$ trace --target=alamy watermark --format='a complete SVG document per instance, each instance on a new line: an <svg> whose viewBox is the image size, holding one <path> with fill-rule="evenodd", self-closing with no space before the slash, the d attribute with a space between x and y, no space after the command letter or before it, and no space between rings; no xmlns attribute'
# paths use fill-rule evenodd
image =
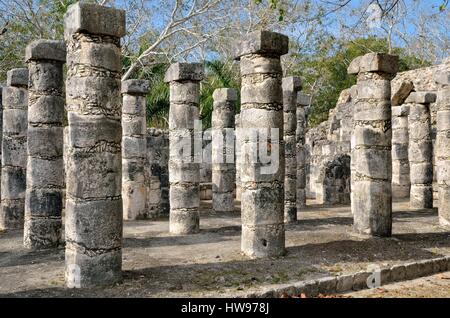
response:
<svg viewBox="0 0 450 318"><path fill-rule="evenodd" d="M180 129L170 131L170 156L179 159L184 163L226 163L247 164L257 166L260 174L276 174L279 168L282 138L278 128L222 128L216 129L212 128L203 130L201 121L196 119L193 131L188 129Z"/></svg>

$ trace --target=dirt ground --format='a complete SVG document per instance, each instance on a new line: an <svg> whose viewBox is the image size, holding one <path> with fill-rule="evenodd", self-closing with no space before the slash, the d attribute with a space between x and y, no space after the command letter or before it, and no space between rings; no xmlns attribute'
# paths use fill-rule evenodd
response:
<svg viewBox="0 0 450 318"><path fill-rule="evenodd" d="M421 259L428 259L450 254L450 232L438 227L437 209L429 210L409 211L407 202L394 202L393 237L367 239L352 234L352 218L349 206L326 208L317 206L310 202L308 208L298 213L299 223L287 226L286 237L287 254L282 258L265 260L251 260L240 254L240 213L215 215L210 212L210 202L203 202L201 218L201 233L188 236L173 236L168 234L168 220L134 221L124 222L123 259L123 282L110 288L83 290L72 290L64 287L64 249L30 252L22 247L22 231L0 232L0 296L7 297L204 297L238 296L271 285L366 270L369 264L377 264L381 267Z"/></svg>
<svg viewBox="0 0 450 318"><path fill-rule="evenodd" d="M432 276L424 277L409 281L400 282L383 286L379 288L348 293L344 295L351 297L360 298L450 298L450 272L437 274Z"/></svg>

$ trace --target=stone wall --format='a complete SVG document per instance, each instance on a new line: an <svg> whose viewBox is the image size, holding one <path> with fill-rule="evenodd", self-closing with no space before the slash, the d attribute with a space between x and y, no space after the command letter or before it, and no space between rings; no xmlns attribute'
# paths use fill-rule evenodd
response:
<svg viewBox="0 0 450 318"><path fill-rule="evenodd" d="M306 134L306 148L307 164L306 168L307 180L307 189L306 193L308 198L315 199L322 204L347 204L350 199L350 186L349 181L350 169L347 158L343 155L349 155L350 151L351 132L353 123L352 116L352 104L351 89L342 91L335 108L330 110L328 120L323 122L317 126L308 130ZM342 180L331 180L332 176L341 176Z"/></svg>
<svg viewBox="0 0 450 318"><path fill-rule="evenodd" d="M398 73L391 83L392 91L392 105L397 106L405 104L405 101L411 92L433 92L437 93L438 89L442 86L435 82L434 79L435 74L442 71L450 71L450 58L446 58L442 64L426 67L404 72ZM432 127L431 134L433 146L433 190L435 197L437 197L436 174L437 168L436 170L435 160L436 150L434 146L436 138L436 103L434 102L430 104L431 122ZM393 165L393 177L397 172L396 165Z"/></svg>

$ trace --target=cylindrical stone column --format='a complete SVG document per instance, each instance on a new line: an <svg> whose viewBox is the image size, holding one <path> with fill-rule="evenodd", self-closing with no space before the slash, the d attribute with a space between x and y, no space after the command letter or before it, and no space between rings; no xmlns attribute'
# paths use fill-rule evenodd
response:
<svg viewBox="0 0 450 318"><path fill-rule="evenodd" d="M409 134L409 148L408 152L410 171L411 188L410 191L410 208L416 209L433 208L433 191L432 187L433 179L433 151L431 133L431 124L430 103L436 102L436 94L425 92L412 92L406 100L405 103L410 105L408 118Z"/></svg>
<svg viewBox="0 0 450 318"><path fill-rule="evenodd" d="M24 224L25 197L26 185L27 145L27 120L28 98L28 69L24 68L10 70L7 73L7 86L3 88L3 125L2 148L1 198L0 223L0 229L4 230L13 229L22 229Z"/></svg>
<svg viewBox="0 0 450 318"><path fill-rule="evenodd" d="M374 53L369 53L352 61L348 69L348 74L358 74L357 81L357 98L355 103L353 136L354 146L352 160L354 160L354 176L352 186L352 210L354 218L354 230L358 233L373 236L390 236L392 231L392 187L391 183L392 177L391 142L392 134L391 123L390 82L398 68L398 57L386 54Z"/></svg>
<svg viewBox="0 0 450 318"><path fill-rule="evenodd" d="M439 85L437 100L437 138L436 143L437 171L437 175L439 190L438 209L440 225L447 228L450 228L450 71L444 71L436 74L435 76L435 80Z"/></svg>
<svg viewBox="0 0 450 318"><path fill-rule="evenodd" d="M26 47L26 60L28 64L29 76L29 85L28 89L29 97L27 152L28 156L27 169L25 212L24 243L25 247L35 249L58 247L61 239L62 219L62 190L64 186L63 137L64 106L65 102L63 68L66 58L66 50L64 42L49 40L37 40Z"/></svg>
<svg viewBox="0 0 450 318"><path fill-rule="evenodd" d="M199 63L175 63L170 66L165 75L165 82L169 83L170 89L169 132L169 155L170 211L169 224L170 232L174 234L190 234L199 232L199 211L200 199L199 195L200 169L200 164L194 155L194 121L199 119L199 111L200 83L204 75L203 65ZM202 154L200 148L198 156Z"/></svg>
<svg viewBox="0 0 450 318"><path fill-rule="evenodd" d="M214 109L212 113L212 197L213 212L234 212L234 193L236 172L234 160L234 149L235 105L237 98L237 93L235 89L229 88L223 88L214 90L213 97L214 101L213 105Z"/></svg>
<svg viewBox="0 0 450 318"><path fill-rule="evenodd" d="M296 197L297 203L297 211L305 207L306 207L306 151L305 138L307 127L307 120L306 116L307 112L307 107L309 107L310 101L310 97L311 96L299 93L297 95L297 103L296 116L297 120L296 131L296 158L297 162L296 167L297 173L296 177L297 187Z"/></svg>
<svg viewBox="0 0 450 318"><path fill-rule="evenodd" d="M241 201L241 197L242 191L240 179L240 159L238 153L240 150L240 146L241 146L239 142L240 140L239 134L240 128L240 114L236 114L235 117L235 164L236 174L235 181L236 185L235 189L236 200Z"/></svg>
<svg viewBox="0 0 450 318"><path fill-rule="evenodd" d="M410 169L408 157L409 136L408 129L408 121L409 105L407 104L397 106L393 106L392 109L392 194L394 198L405 198L409 197L411 184L410 179Z"/></svg>
<svg viewBox="0 0 450 318"><path fill-rule="evenodd" d="M242 228L241 247L242 251L251 258L270 257L276 257L285 253L284 202L284 171L283 117L282 70L280 60L280 56L288 52L288 37L282 34L266 31L257 31L250 34L236 46L235 56L240 62L240 66L242 82L241 91L241 123L242 143L241 184L242 188L241 207ZM256 131L259 142L254 138ZM270 153L270 159L263 158Z"/></svg>
<svg viewBox="0 0 450 318"><path fill-rule="evenodd" d="M297 94L301 87L301 82L298 77L291 76L282 79L283 99L284 123L284 132L285 162L284 198L284 219L286 223L297 222L297 152L296 132L297 124L297 119L296 115L297 111Z"/></svg>
<svg viewBox="0 0 450 318"><path fill-rule="evenodd" d="M66 97L68 117L67 174L65 230L66 242L66 267L65 274L67 286L79 288L114 284L121 280L122 252L122 213L121 180L121 149L122 129L121 125L122 109L120 76L122 67L121 59L120 38L125 35L125 11L92 4L77 3L69 7L64 20L67 49L67 66Z"/></svg>
<svg viewBox="0 0 450 318"><path fill-rule="evenodd" d="M122 82L121 92L123 96L122 117L122 186L123 216L125 220L133 220L147 218L146 204L145 166L147 158L146 119L146 95L149 91L149 82L144 80L137 80L133 79Z"/></svg>
<svg viewBox="0 0 450 318"><path fill-rule="evenodd" d="M3 105L2 100L3 88L0 84L0 196L1 194L1 178L2 154L2 146L1 146L3 131ZM1 206L0 204L0 208L1 210Z"/></svg>

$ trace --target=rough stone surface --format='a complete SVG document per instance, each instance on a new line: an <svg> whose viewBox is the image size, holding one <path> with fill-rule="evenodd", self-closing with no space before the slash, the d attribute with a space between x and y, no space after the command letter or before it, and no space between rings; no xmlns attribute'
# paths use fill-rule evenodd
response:
<svg viewBox="0 0 450 318"><path fill-rule="evenodd" d="M359 68L357 80L357 98L354 105L354 129L352 135L352 140L354 144L352 152L352 174L351 197L352 211L354 218L354 230L358 233L371 236L390 236L392 231L392 179L391 140L392 136L391 121L391 87L390 83L393 74L397 71L398 57L384 54L370 53L358 58Z"/></svg>
<svg viewBox="0 0 450 318"><path fill-rule="evenodd" d="M27 151L28 155L25 212L24 243L25 247L33 249L54 248L60 244L62 228L62 205L64 181L63 145L64 119L63 115L65 103L63 68L65 60L65 44L61 41L38 40L27 46L26 51L30 81L28 90L29 98L28 107L29 111L28 122ZM61 114L58 118L55 114Z"/></svg>
<svg viewBox="0 0 450 318"><path fill-rule="evenodd" d="M392 192L393 198L409 198L411 185L410 178L410 169L408 155L409 140L408 121L409 105L392 106Z"/></svg>
<svg viewBox="0 0 450 318"><path fill-rule="evenodd" d="M66 49L65 45L63 41L51 40L45 40L37 40L29 44L26 48L25 55L25 59L28 63L29 60L41 61L39 60L46 60L62 62L66 62Z"/></svg>
<svg viewBox="0 0 450 318"><path fill-rule="evenodd" d="M349 204L350 202L350 171L351 173L350 164L350 155L341 154L336 156L334 159L325 164L322 182L323 187L321 192L322 194L322 201L324 205Z"/></svg>
<svg viewBox="0 0 450 318"><path fill-rule="evenodd" d="M147 141L147 162L145 166L145 175L146 179L145 183L147 190L146 218L151 218L168 217L170 208L169 205L169 180L168 169L169 147L169 135L168 131L154 128L148 128L146 137Z"/></svg>
<svg viewBox="0 0 450 318"><path fill-rule="evenodd" d="M252 33L248 34L246 38L238 41L233 45L234 53L235 58L238 59L243 56L248 55L254 54L270 56L280 56L288 53L289 43L288 37L282 34L277 33L264 30L260 30Z"/></svg>
<svg viewBox="0 0 450 318"><path fill-rule="evenodd" d="M450 228L450 96L450 85L449 78L450 71L449 71L439 73L436 77L438 83L442 85L438 90L437 111L437 129L436 152L437 167L438 173L439 198L438 207L440 224L446 228Z"/></svg>
<svg viewBox="0 0 450 318"><path fill-rule="evenodd" d="M202 80L204 76L204 69L202 63L175 63L170 65L165 75L164 81L168 83L175 81L192 81L196 82ZM195 86L194 84L191 85Z"/></svg>
<svg viewBox="0 0 450 318"><path fill-rule="evenodd" d="M380 72L384 73L393 74L397 73L398 69L398 56L391 55L383 53L369 53L365 55L355 58L350 64L348 68L348 74L357 74L365 72Z"/></svg>
<svg viewBox="0 0 450 318"><path fill-rule="evenodd" d="M223 88L214 90L213 96L214 100L212 118L212 201L213 211L218 212L234 212L234 193L236 172L234 160L234 153L230 153L234 146L235 105L237 98L237 90L228 88ZM231 157L226 154L232 155Z"/></svg>
<svg viewBox="0 0 450 318"><path fill-rule="evenodd" d="M340 204L348 204L350 201L350 181L348 177L350 173L347 156L350 155L351 141L351 135L353 124L353 105L354 99L351 93L351 88L341 92L336 107L330 110L328 120L307 131L305 141L305 155L306 167L305 171L306 177L306 196L309 198L315 198L318 203L327 205Z"/></svg>
<svg viewBox="0 0 450 318"><path fill-rule="evenodd" d="M286 223L297 222L297 216L297 151L301 151L297 147L297 138L304 141L304 123L302 121L303 127L298 128L302 130L302 132L298 131L298 134L303 136L297 136L297 125L298 121L297 112L297 95L301 88L301 82L300 78L291 76L282 79L284 119L284 135L285 157L286 162L285 169L285 177L284 184L285 188L284 197L284 219Z"/></svg>
<svg viewBox="0 0 450 318"><path fill-rule="evenodd" d="M28 81L29 77L27 68L16 68L18 69L13 69L7 72L7 86L22 87L27 87L28 85Z"/></svg>
<svg viewBox="0 0 450 318"><path fill-rule="evenodd" d="M436 94L433 92L413 92L406 98L405 103L409 103L426 104L434 103L436 100Z"/></svg>
<svg viewBox="0 0 450 318"><path fill-rule="evenodd" d="M236 160L236 176L235 180L236 186L235 194L236 200L241 201L241 197L242 191L240 173L240 160ZM241 146L238 142L239 139L240 141L240 137L239 135L241 126L240 121L240 114L236 114L235 117L235 138L236 142L235 143L236 159L240 158L239 157L238 153L240 150L240 146Z"/></svg>
<svg viewBox="0 0 450 318"><path fill-rule="evenodd" d="M2 141L3 131L3 105L2 98L3 92L3 88L0 84L0 119L1 117L0 124L0 142ZM2 147L0 144L0 196L1 194L1 180L2 154ZM0 204L0 210L1 208L1 202Z"/></svg>
<svg viewBox="0 0 450 318"><path fill-rule="evenodd" d="M67 37L77 33L82 33L91 34L114 37L118 38L123 37L126 33L126 28L125 11L94 4L82 3L78 2L68 7L65 15L64 26L65 37Z"/></svg>
<svg viewBox="0 0 450 318"><path fill-rule="evenodd" d="M115 284L121 280L122 254L122 226L123 210L121 193L122 157L121 153L122 129L121 124L122 110L120 73L121 69L120 38L125 32L125 16L123 11L102 6L77 3L69 8L64 20L67 51L67 65L66 96L68 123L66 175L66 202L65 213L66 261L65 278L67 287L81 288Z"/></svg>
<svg viewBox="0 0 450 318"><path fill-rule="evenodd" d="M410 208L415 209L433 208L433 194L432 190L433 174L432 156L431 119L430 110L428 100L420 97L416 99L425 103L419 103L409 104L408 126L409 128L409 140L408 155L409 159L411 187L410 194Z"/></svg>
<svg viewBox="0 0 450 318"><path fill-rule="evenodd" d="M24 224L25 197L26 185L27 145L27 123L28 101L28 69L14 69L7 72L7 86L2 89L3 118L2 135L2 150L1 196L0 227L1 230L18 229L23 228Z"/></svg>
<svg viewBox="0 0 450 318"><path fill-rule="evenodd" d="M409 85L408 83L412 83L413 87L408 93L403 95L404 99L399 102L401 106L405 101L411 92L418 93L431 93L436 94L438 90L445 84L436 79L446 72L450 71L450 59L446 59L440 64L408 71L404 72L398 73L391 83L392 89L392 95L391 99L394 103L396 91L399 91L402 86ZM430 107L433 145L437 140L436 136L437 134L437 103L431 102ZM435 201L438 197L437 174L437 147L433 147L433 182L435 186L433 188L433 194ZM398 166L393 157L393 181L398 177L395 172ZM398 155L407 158L407 149L403 147L402 151L398 151ZM396 123L395 114L393 111L393 128ZM393 131L393 139L397 138L395 128ZM400 121L404 121L404 117L402 117ZM393 155L394 157L394 146L393 144ZM395 186L392 190L396 191ZM445 75L441 77L445 79Z"/></svg>
<svg viewBox="0 0 450 318"><path fill-rule="evenodd" d="M306 206L306 199L307 167L307 156L306 139L305 139L307 128L307 110L310 104L310 96L302 93L298 93L296 103L296 130L295 134L296 144L296 204L297 212Z"/></svg>
<svg viewBox="0 0 450 318"><path fill-rule="evenodd" d="M170 66L165 75L165 81L170 83L170 92L169 131L169 158L170 206L170 221L169 228L171 233L176 234L191 234L199 232L199 210L200 198L199 194L200 170L199 162L196 162L193 150L195 139L199 137L194 135L194 121L199 118L199 109L198 111L200 83L204 73L202 64L196 63L175 63ZM186 145L183 148L180 144Z"/></svg>
<svg viewBox="0 0 450 318"><path fill-rule="evenodd" d="M121 84L121 94L140 95L145 95L149 92L150 88L150 84L149 81L143 80L132 79L124 81Z"/></svg>
<svg viewBox="0 0 450 318"><path fill-rule="evenodd" d="M280 56L287 52L288 38L283 35L266 31L259 31L252 34L241 42L240 46L241 50L236 53L240 60L242 82L241 89L241 109L240 118L243 135L239 136L242 142L241 153L243 157L240 172L242 190L241 203L242 228L241 247L244 254L252 258L275 257L285 254L284 202L284 176L285 172L284 147L280 140L283 135L283 99ZM267 132L269 128L276 128L279 134L278 138L270 137L267 141L268 146L276 157L269 160L271 170L262 169L267 165L252 159L252 154L256 153L258 144L254 141L249 140L250 131L257 131L251 128L259 128L259 132ZM266 155L267 151L259 147L259 156ZM266 144L265 141L259 144Z"/></svg>
<svg viewBox="0 0 450 318"><path fill-rule="evenodd" d="M146 95L149 89L149 82L144 80L128 80L123 82L121 90L123 98L122 109L122 185L123 217L127 220L132 220L145 218L147 214L146 206L147 202L147 191L145 183L145 164L147 163L146 116Z"/></svg>
<svg viewBox="0 0 450 318"><path fill-rule="evenodd" d="M400 85L393 86L395 85L391 85L392 93L391 102L392 106L395 106L402 105L406 99L413 90L414 89L414 85L412 81L403 81L398 84Z"/></svg>

